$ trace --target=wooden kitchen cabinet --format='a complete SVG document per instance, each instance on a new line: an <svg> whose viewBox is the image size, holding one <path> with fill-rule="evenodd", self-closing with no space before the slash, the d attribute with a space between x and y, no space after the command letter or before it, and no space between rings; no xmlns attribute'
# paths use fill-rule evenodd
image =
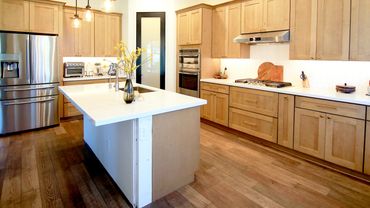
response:
<svg viewBox="0 0 370 208"><path fill-rule="evenodd" d="M250 54L250 50L248 45L244 44L234 43L234 38L241 34L241 3L235 3L233 4L229 4L225 6L218 7L213 10L213 14L212 41L212 58L248 58Z"/></svg>
<svg viewBox="0 0 370 208"><path fill-rule="evenodd" d="M201 98L206 99L207 101L207 105L202 106L201 109L201 117L203 118L214 122L225 126L228 126L228 109L229 97L227 94L212 92L204 90L202 90L201 93Z"/></svg>
<svg viewBox="0 0 370 208"><path fill-rule="evenodd" d="M352 0L351 13L351 30L350 53L350 60L361 61L370 61L370 36L369 38L370 30L370 1L356 0Z"/></svg>
<svg viewBox="0 0 370 208"><path fill-rule="evenodd" d="M63 44L64 42L63 51L63 56L71 57L76 56L90 57L94 56L94 43L95 45L94 36L94 19L90 22L85 21L81 21L81 27L76 29L72 27L72 19L74 15L75 10L71 8L64 9L63 28L64 33L63 38Z"/></svg>
<svg viewBox="0 0 370 208"><path fill-rule="evenodd" d="M318 0L291 0L291 23L290 30L291 34L290 45L290 59L295 60L305 60L316 59L316 45L317 23L317 6Z"/></svg>
<svg viewBox="0 0 370 208"><path fill-rule="evenodd" d="M351 0L318 0L318 6L317 29L317 50L316 54L318 60L349 60L350 27L351 11Z"/></svg>
<svg viewBox="0 0 370 208"><path fill-rule="evenodd" d="M290 17L290 0L247 0L242 3L242 33L251 33L271 31L285 30L289 29Z"/></svg>
<svg viewBox="0 0 370 208"><path fill-rule="evenodd" d="M364 146L365 126L365 122L366 121L362 120L327 114L326 117L326 129L325 160L329 161L344 167L358 171L362 171L363 164Z"/></svg>
<svg viewBox="0 0 370 208"><path fill-rule="evenodd" d="M207 103L207 104L202 106L201 109L201 117L208 120L212 120L213 116L212 115L212 110L213 110L212 106L214 105L213 102L213 93L209 91L203 90L201 90L200 97L208 102Z"/></svg>
<svg viewBox="0 0 370 208"><path fill-rule="evenodd" d="M229 127L240 131L257 137L271 142L276 143L277 141L277 119L272 117L259 114L238 109L234 108L229 108Z"/></svg>
<svg viewBox="0 0 370 208"><path fill-rule="evenodd" d="M32 2L31 0L30 5L30 19L29 17L30 25L30 32L40 33L53 34L58 34L59 32L59 9L61 9L62 8L58 5L53 4L49 4L46 2L41 3L39 2Z"/></svg>
<svg viewBox="0 0 370 208"><path fill-rule="evenodd" d="M262 30L270 31L285 30L289 30L290 24L290 0L264 0L264 10L263 14L264 14L263 18L264 22L263 23L263 28Z"/></svg>
<svg viewBox="0 0 370 208"><path fill-rule="evenodd" d="M364 173L370 175L370 121L369 123L370 117L366 118L368 119L366 126L366 132L365 149L364 166Z"/></svg>
<svg viewBox="0 0 370 208"><path fill-rule="evenodd" d="M202 8L198 8L200 9L195 9L190 11L184 12L177 14L177 33L178 45L194 45L201 44L202 40Z"/></svg>
<svg viewBox="0 0 370 208"><path fill-rule="evenodd" d="M8 31L23 32L28 32L30 28L29 19L30 6L30 2L29 1L17 0L0 0L0 30Z"/></svg>
<svg viewBox="0 0 370 208"><path fill-rule="evenodd" d="M279 94L279 102L278 123L278 144L289 148L293 149L294 134L294 120L295 100L295 96L291 95L281 94Z"/></svg>
<svg viewBox="0 0 370 208"><path fill-rule="evenodd" d="M294 139L294 149L296 150L318 158L324 159L325 155L325 123L326 119L325 117L325 113L322 113L314 111L296 108L295 112Z"/></svg>
<svg viewBox="0 0 370 208"><path fill-rule="evenodd" d="M121 40L121 16L117 14L94 13L95 20L94 25L95 52L95 56L100 57L113 56L117 56L114 48Z"/></svg>

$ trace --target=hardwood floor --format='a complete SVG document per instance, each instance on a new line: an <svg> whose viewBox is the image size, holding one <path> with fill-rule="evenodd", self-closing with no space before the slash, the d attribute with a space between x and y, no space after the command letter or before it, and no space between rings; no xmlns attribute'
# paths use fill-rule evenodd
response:
<svg viewBox="0 0 370 208"><path fill-rule="evenodd" d="M240 138L239 137L203 123L201 130L201 159L195 182L176 191L153 203L147 207L217 207L221 208L230 207L356 207L370 207L370 186L338 173L309 163L277 151ZM0 189L1 207L129 207L121 193L85 146L82 139L82 120L64 122L58 127L14 135L0 138Z"/></svg>

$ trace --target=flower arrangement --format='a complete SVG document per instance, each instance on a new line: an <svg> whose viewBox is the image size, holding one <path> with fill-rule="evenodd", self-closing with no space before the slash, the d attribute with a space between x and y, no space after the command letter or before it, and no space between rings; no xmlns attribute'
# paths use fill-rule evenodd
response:
<svg viewBox="0 0 370 208"><path fill-rule="evenodd" d="M126 44L122 41L115 47L115 49L118 53L117 60L118 69L124 71L124 72L128 77L130 79L132 78L136 69L152 60L152 54L141 61L141 64L139 65L136 64L138 58L139 59L142 55L142 54L146 52L146 49L142 48L137 48L133 50L130 52Z"/></svg>

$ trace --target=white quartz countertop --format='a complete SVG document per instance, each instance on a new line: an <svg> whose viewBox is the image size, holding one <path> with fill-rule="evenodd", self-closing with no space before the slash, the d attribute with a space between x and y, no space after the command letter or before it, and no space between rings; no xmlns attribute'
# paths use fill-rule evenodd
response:
<svg viewBox="0 0 370 208"><path fill-rule="evenodd" d="M132 104L126 104L123 99L123 91L115 92L114 88L109 89L107 82L102 84L77 85L69 86L60 86L59 91L78 109L85 115L87 115L94 122L95 126L100 126L125 121L143 117L165 113L205 105L208 101L201 99L192 97L143 85L135 84L134 85L153 90L155 92L144 93L140 93L140 96ZM121 82L119 86L123 87L125 83Z"/></svg>
<svg viewBox="0 0 370 208"><path fill-rule="evenodd" d="M215 79L212 78L208 79L201 79L201 82L205 82L209 83L225 85L238 87L252 89L267 91L281 93L308 97L336 101L365 105L370 105L370 96L367 96L365 91L357 91L353 93L348 94L336 92L334 85L332 89L323 88L325 89L315 88L304 88L295 86L280 88L275 88L262 86L258 86L249 84L241 83L235 83L235 80L231 79Z"/></svg>
<svg viewBox="0 0 370 208"><path fill-rule="evenodd" d="M77 81L81 81L96 80L109 79L110 77L109 75L106 75L102 76L91 76L77 77L63 78L63 82L70 82ZM115 76L111 76L111 79L114 80L115 78ZM125 76L121 76L118 78L126 78Z"/></svg>

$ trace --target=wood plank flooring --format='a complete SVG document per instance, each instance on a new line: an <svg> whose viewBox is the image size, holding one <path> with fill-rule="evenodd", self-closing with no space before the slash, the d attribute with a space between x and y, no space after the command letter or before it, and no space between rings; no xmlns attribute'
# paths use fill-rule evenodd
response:
<svg viewBox="0 0 370 208"><path fill-rule="evenodd" d="M201 130L201 159L195 182L178 190L147 206L148 207L194 207L198 208L213 207L223 208L228 207L332 207L370 207L370 189L369 185L332 171L312 164L277 151L246 140L217 128L202 123ZM122 194L84 145L82 131L82 120L64 122L58 127L18 134L0 138L0 207L130 207Z"/></svg>

